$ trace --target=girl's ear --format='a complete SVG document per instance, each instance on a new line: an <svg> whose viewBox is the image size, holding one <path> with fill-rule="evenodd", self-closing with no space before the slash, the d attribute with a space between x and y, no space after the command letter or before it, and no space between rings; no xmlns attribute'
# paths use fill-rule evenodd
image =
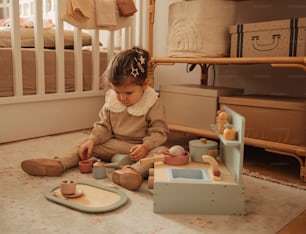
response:
<svg viewBox="0 0 306 234"><path fill-rule="evenodd" d="M142 86L144 91L149 85L150 87L150 79L146 79L143 84Z"/></svg>

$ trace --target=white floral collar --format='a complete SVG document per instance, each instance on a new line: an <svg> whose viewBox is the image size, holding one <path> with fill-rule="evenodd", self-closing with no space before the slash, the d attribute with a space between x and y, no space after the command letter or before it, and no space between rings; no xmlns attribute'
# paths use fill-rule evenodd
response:
<svg viewBox="0 0 306 234"><path fill-rule="evenodd" d="M105 99L105 107L111 111L114 112L121 112L127 109L127 112L132 115L137 116L145 115L148 111L154 104L158 98L158 94L153 88L149 87L148 86L145 90L143 95L139 102L131 106L126 106L124 105L117 99L115 91L111 89L107 91Z"/></svg>

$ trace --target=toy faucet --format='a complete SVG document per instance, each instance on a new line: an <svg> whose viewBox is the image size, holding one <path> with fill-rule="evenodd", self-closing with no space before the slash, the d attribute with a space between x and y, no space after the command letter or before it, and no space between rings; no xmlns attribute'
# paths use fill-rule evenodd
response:
<svg viewBox="0 0 306 234"><path fill-rule="evenodd" d="M203 161L210 164L213 176L214 176L214 179L220 179L221 175L221 171L218 163L214 157L207 155L203 155L202 157Z"/></svg>

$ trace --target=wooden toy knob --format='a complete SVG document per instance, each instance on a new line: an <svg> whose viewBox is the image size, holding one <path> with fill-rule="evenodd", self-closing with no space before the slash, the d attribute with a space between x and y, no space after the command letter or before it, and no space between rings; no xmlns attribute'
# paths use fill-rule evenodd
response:
<svg viewBox="0 0 306 234"><path fill-rule="evenodd" d="M149 176L148 179L148 189L153 189L154 185L154 176Z"/></svg>

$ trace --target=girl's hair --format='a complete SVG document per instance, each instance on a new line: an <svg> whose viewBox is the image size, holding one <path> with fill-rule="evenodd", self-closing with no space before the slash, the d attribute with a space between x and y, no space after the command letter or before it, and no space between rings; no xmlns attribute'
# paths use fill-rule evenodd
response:
<svg viewBox="0 0 306 234"><path fill-rule="evenodd" d="M145 50L138 47L134 47L132 48L118 53L110 63L102 77L107 83L110 83L115 86L119 86L128 83L139 85L143 85L147 78L148 62L150 58L149 52ZM108 87L103 87L106 88Z"/></svg>

